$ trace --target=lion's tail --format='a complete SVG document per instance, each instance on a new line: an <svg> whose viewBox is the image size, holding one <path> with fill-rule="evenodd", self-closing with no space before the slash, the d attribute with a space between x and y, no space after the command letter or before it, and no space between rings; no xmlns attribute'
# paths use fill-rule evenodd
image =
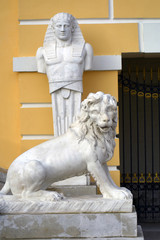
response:
<svg viewBox="0 0 160 240"><path fill-rule="evenodd" d="M5 185L3 187L0 192L0 195L6 195L10 190L10 188L8 180L6 179Z"/></svg>

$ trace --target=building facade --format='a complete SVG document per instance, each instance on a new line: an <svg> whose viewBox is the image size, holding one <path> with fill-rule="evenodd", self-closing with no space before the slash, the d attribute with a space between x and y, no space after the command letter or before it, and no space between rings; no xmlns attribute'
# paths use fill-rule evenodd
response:
<svg viewBox="0 0 160 240"><path fill-rule="evenodd" d="M53 0L1 0L0 29L1 38L0 43L0 56L1 60L0 69L1 98L0 105L1 114L0 123L0 167L2 175L16 157L28 149L54 136L52 117L51 99L49 93L48 81L46 75L38 73L27 69L21 70L21 61L29 63L29 57L35 57L38 47L42 46L44 37L49 19L58 12L66 12L70 13L77 18L86 42L90 43L93 48L95 56L99 57L99 66L93 71L85 72L83 82L83 100L91 92L101 91L112 94L118 101L121 109L120 114L120 124L117 129L116 147L113 159L109 163L111 175L116 183L120 186L120 155L122 164L121 170L122 176L122 185L127 181L133 182L133 177L137 177L139 184L139 177L142 173L145 180L151 174L153 181L153 174L159 178L159 169L155 172L152 168L143 172L136 169L132 170L132 164L124 171L124 154L119 154L119 148L123 153L124 145L122 137L122 132L132 127L126 121L122 127L124 118L122 106L123 90L130 92L135 89L130 88L130 82L122 87L124 81L123 76L125 76L129 82L131 74L128 66L136 65L138 59L151 58L156 60L157 68L153 72L159 73L159 61L158 63L160 48L160 2L157 0L99 0L83 0L79 1L71 0L63 0L59 1ZM130 152L125 154L125 162L137 161L137 156ZM143 69L138 71L136 66L133 72L143 72L144 77L145 63ZM128 94L127 102L132 101ZM139 97L138 93L137 88L135 95ZM139 61L139 66L142 66L142 61ZM121 77L118 85L118 75ZM144 155L142 161L146 161ZM120 148L119 137L121 142L121 148ZM143 96L146 96L143 89ZM130 140L130 147L133 143ZM129 134L128 139L132 139ZM160 167L157 163L156 168ZM139 80L133 80L134 83Z"/></svg>

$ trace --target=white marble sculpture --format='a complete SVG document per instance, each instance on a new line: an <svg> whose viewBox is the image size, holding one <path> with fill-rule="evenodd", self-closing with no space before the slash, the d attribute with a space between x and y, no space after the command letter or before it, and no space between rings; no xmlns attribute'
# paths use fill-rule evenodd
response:
<svg viewBox="0 0 160 240"><path fill-rule="evenodd" d="M57 136L65 133L69 126L75 119L80 110L81 97L83 90L82 83L82 79L84 70L88 70L92 68L93 51L91 45L85 42L83 36L79 27L76 19L71 15L67 13L58 13L51 19L46 33L44 41L44 45L38 49L36 55L38 72L42 73L46 73L48 78L49 84L50 93L52 98L53 120L54 126L54 135Z"/></svg>
<svg viewBox="0 0 160 240"><path fill-rule="evenodd" d="M113 96L98 91L96 94L90 93L88 97L81 103L81 111L77 119L70 127L65 134L51 140L45 142L27 151L18 157L11 165L8 171L6 182L0 194L6 194L11 190L12 194L18 197L25 198L30 198L39 197L43 200L59 200L63 198L63 196L56 192L51 192L44 190L52 183L89 172L96 181L104 198L117 199L131 199L132 195L129 190L117 186L111 178L109 172L106 162L112 158L114 151L117 120L117 102Z"/></svg>

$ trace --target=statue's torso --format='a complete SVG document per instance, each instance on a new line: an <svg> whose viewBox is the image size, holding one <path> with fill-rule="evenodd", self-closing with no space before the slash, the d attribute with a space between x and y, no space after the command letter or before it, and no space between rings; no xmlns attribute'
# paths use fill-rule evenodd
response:
<svg viewBox="0 0 160 240"><path fill-rule="evenodd" d="M45 49L44 51L44 56L46 64L46 69L49 82L49 83L62 82L72 82L80 80L82 80L83 70L84 72L84 66L85 52L83 49L81 56L72 56L72 50L73 50L72 46L68 46L66 47L57 47L55 51L55 55L52 56L52 48L50 52L48 47L47 52ZM51 52L50 53L50 54L47 53Z"/></svg>

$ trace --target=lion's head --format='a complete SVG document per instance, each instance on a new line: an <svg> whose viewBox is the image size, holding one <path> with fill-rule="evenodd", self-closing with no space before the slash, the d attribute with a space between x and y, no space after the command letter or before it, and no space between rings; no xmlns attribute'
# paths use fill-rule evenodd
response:
<svg viewBox="0 0 160 240"><path fill-rule="evenodd" d="M76 122L71 125L71 129L77 128L76 134L77 133L80 139L84 139L87 135L93 138L96 134L96 138L100 135L107 135L107 134L111 135L111 139L115 137L115 129L117 125L117 102L115 98L109 94L105 94L103 92L99 92L95 93L90 93L86 99L81 103L81 111L79 116L78 117Z"/></svg>
<svg viewBox="0 0 160 240"><path fill-rule="evenodd" d="M109 129L114 127L115 128L117 124L117 103L114 97L113 97L109 94L105 94L102 92L98 92L96 93L90 93L87 98L87 99L84 100L81 105L81 118L83 118L84 114L87 121L87 119L98 127L101 132L108 132Z"/></svg>

